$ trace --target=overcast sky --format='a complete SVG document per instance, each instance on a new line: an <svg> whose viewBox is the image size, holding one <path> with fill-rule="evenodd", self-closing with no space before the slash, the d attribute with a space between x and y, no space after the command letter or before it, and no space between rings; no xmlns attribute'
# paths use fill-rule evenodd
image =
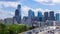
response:
<svg viewBox="0 0 60 34"><path fill-rule="evenodd" d="M30 9L34 11L36 16L37 14L37 12L40 11L43 13L47 11L49 12L51 10L55 12L55 13L59 13L60 9L60 0L0 0L0 19L3 19L8 17L9 18L14 16L14 13L16 9L18 4L22 4L21 5L22 16L27 16L28 14L28 10Z"/></svg>

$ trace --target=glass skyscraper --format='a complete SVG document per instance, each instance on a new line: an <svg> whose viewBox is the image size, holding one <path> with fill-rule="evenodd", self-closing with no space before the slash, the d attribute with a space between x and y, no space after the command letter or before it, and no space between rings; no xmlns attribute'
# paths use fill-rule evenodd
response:
<svg viewBox="0 0 60 34"><path fill-rule="evenodd" d="M19 12L17 8L15 11L15 16L19 16Z"/></svg>
<svg viewBox="0 0 60 34"><path fill-rule="evenodd" d="M44 21L48 20L48 12L44 12L44 20L43 18Z"/></svg>
<svg viewBox="0 0 60 34"><path fill-rule="evenodd" d="M33 26L33 20L35 16L34 12L31 10L29 10L28 13L28 24L31 26Z"/></svg>
<svg viewBox="0 0 60 34"><path fill-rule="evenodd" d="M43 18L42 12L38 12L37 18L38 16L38 21L42 21L42 16Z"/></svg>
<svg viewBox="0 0 60 34"><path fill-rule="evenodd" d="M21 5L17 5L19 6L17 8L19 12L19 16L21 16Z"/></svg>
<svg viewBox="0 0 60 34"><path fill-rule="evenodd" d="M55 16L56 21L59 21L60 19L60 14L58 12Z"/></svg>
<svg viewBox="0 0 60 34"><path fill-rule="evenodd" d="M55 20L54 11L50 11L49 14L49 20Z"/></svg>
<svg viewBox="0 0 60 34"><path fill-rule="evenodd" d="M17 9L15 11L15 20L18 22L16 23L21 23L21 5L18 5Z"/></svg>
<svg viewBox="0 0 60 34"><path fill-rule="evenodd" d="M28 17L32 19L35 15L33 11L31 10L29 10L28 13Z"/></svg>

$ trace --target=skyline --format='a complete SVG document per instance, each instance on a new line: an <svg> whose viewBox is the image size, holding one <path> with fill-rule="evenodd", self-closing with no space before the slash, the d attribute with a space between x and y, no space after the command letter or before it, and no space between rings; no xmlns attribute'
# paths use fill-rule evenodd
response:
<svg viewBox="0 0 60 34"><path fill-rule="evenodd" d="M60 12L60 7L59 9L60 4L60 0L28 0L30 1L26 0L0 0L0 19L3 19L9 17L13 17L18 4L22 4L21 5L22 16L27 16L28 14L28 10L30 9L34 11L36 16L37 14L38 13L36 12L41 11L42 13L48 11L49 12L51 10L55 12L56 14L58 10L58 13L60 13L59 10Z"/></svg>

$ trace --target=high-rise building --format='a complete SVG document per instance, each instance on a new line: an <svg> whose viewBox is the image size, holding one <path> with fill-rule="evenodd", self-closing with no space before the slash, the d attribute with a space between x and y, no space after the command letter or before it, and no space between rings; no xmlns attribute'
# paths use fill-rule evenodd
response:
<svg viewBox="0 0 60 34"><path fill-rule="evenodd" d="M21 5L17 5L19 6L17 8L19 12L19 16L21 16Z"/></svg>
<svg viewBox="0 0 60 34"><path fill-rule="evenodd" d="M43 18L44 22L47 20L48 20L48 12L44 12L44 20Z"/></svg>
<svg viewBox="0 0 60 34"><path fill-rule="evenodd" d="M29 10L28 15L28 17L32 19L34 16L35 16L33 11L31 10Z"/></svg>
<svg viewBox="0 0 60 34"><path fill-rule="evenodd" d="M19 13L18 9L16 9L15 14L15 16L19 16Z"/></svg>
<svg viewBox="0 0 60 34"><path fill-rule="evenodd" d="M55 21L59 21L60 19L60 14L58 13L56 13L55 19L57 20Z"/></svg>
<svg viewBox="0 0 60 34"><path fill-rule="evenodd" d="M28 22L31 27L32 25L33 19L35 16L34 12L31 10L29 10L28 13L28 21L30 22Z"/></svg>
<svg viewBox="0 0 60 34"><path fill-rule="evenodd" d="M18 5L17 10L16 8L14 19L18 22L16 23L21 23L21 5Z"/></svg>
<svg viewBox="0 0 60 34"><path fill-rule="evenodd" d="M38 12L37 18L38 16L38 21L42 21L42 16L43 18L42 12Z"/></svg>
<svg viewBox="0 0 60 34"><path fill-rule="evenodd" d="M21 19L22 24L24 24L28 25L27 21L28 23L27 19L28 21L28 16L24 16L22 20Z"/></svg>
<svg viewBox="0 0 60 34"><path fill-rule="evenodd" d="M55 20L54 11L50 11L49 14L49 20Z"/></svg>

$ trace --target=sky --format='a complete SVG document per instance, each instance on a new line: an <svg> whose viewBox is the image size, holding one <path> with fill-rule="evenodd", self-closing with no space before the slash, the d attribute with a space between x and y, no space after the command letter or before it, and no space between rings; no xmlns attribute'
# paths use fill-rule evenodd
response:
<svg viewBox="0 0 60 34"><path fill-rule="evenodd" d="M0 19L9 18L13 17L18 4L22 5L21 6L22 18L24 16L28 16L28 10L30 10L30 9L34 11L36 16L38 11L39 11L43 13L47 11L47 12L52 11L54 11L56 13L60 13L60 0L0 0Z"/></svg>

